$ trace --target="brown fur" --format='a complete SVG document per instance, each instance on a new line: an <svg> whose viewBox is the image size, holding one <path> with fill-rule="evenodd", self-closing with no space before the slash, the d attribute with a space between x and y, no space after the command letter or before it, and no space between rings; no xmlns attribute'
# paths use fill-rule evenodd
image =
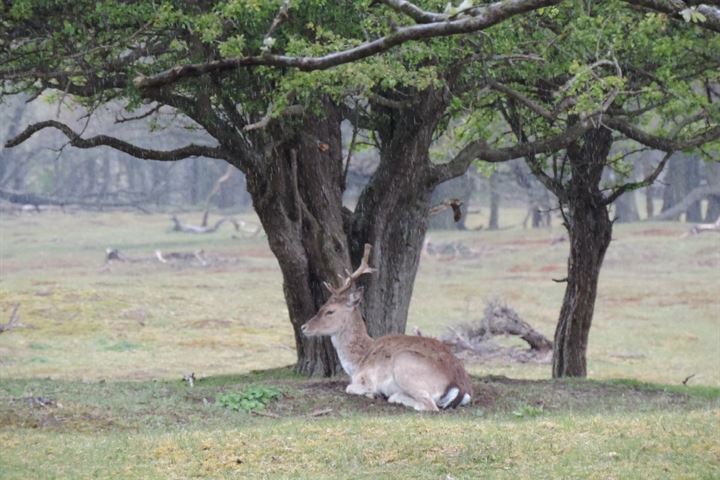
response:
<svg viewBox="0 0 720 480"><path fill-rule="evenodd" d="M302 327L306 336L330 335L332 339L344 368L351 378L351 384L345 389L348 393L371 396L384 395L392 402L401 403L419 410L438 410L437 402L453 388L458 388L459 394L447 407L458 407L466 394L472 396L472 387L467 374L460 360L456 358L445 344L433 338L402 335L390 335L374 339L368 336L364 321L357 307L360 300L360 293L354 292L340 295L333 295L311 320Z"/></svg>

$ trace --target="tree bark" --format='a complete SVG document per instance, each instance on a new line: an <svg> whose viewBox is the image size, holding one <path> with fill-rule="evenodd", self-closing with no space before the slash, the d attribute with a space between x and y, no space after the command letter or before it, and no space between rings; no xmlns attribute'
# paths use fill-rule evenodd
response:
<svg viewBox="0 0 720 480"><path fill-rule="evenodd" d="M499 203L498 180L498 174L496 170L491 176L489 180L490 194L490 214L488 228L490 230L497 230L499 227Z"/></svg>
<svg viewBox="0 0 720 480"><path fill-rule="evenodd" d="M410 302L428 223L432 194L438 184L449 179L433 179L429 151L435 131L449 100L440 91L429 89L417 95L417 101L411 106L392 108L372 105L381 119L376 129L380 140L380 164L359 199L351 220L350 237L350 249L354 265L361 260L364 242L375 246L370 265L379 269L367 285L363 310L369 333L372 337L405 331Z"/></svg>
<svg viewBox="0 0 720 480"><path fill-rule="evenodd" d="M600 186L603 168L612 143L611 130L600 128L584 134L582 145L574 144L568 149L571 172L571 178L566 188L568 196L566 222L570 243L570 251L568 262L567 286L554 338L553 363L553 377L586 376L586 356L589 334L595 307L598 280L605 253L611 241L612 225Z"/></svg>
<svg viewBox="0 0 720 480"><path fill-rule="evenodd" d="M323 281L336 282L337 275L350 266L346 235L343 227L341 182L342 176L341 139L339 110L328 103L324 108L325 116L305 119L303 132L296 132L269 153L262 163L262 170L247 171L247 184L256 211L267 235L270 247L278 260L283 277L283 289L295 337L298 360L295 369L300 373L311 376L330 376L340 372L340 366L329 338L306 338L299 328L314 315L328 296L321 286ZM281 124L280 129L292 128ZM270 134L271 138L284 138Z"/></svg>
<svg viewBox="0 0 720 480"><path fill-rule="evenodd" d="M409 107L404 111L388 111L380 133L382 139L380 164L360 196L354 213L342 207L343 167L340 125L342 120L341 109L325 101L322 116L308 116L299 122L303 130L289 134L293 125L280 125L287 140L267 151L273 152L260 163L262 169L246 168L248 189L272 250L278 260L283 276L283 288L297 347L297 372L312 376L328 376L342 371L329 338L305 338L299 329L328 298L321 282L338 283L338 274L359 264L365 242L374 245L370 264L379 271L359 282L365 289L362 307L369 334L374 337L404 332L413 287L427 226L431 198L437 179L432 178L429 151L433 133L444 107L437 97L431 97L431 101ZM270 138L281 138L278 132L268 134Z"/></svg>
<svg viewBox="0 0 720 480"><path fill-rule="evenodd" d="M713 162L706 162L704 165L704 176L707 181L708 185L720 187L720 162L715 161ZM707 223L713 223L720 215L720 195L711 195L707 197L707 207L704 221Z"/></svg>

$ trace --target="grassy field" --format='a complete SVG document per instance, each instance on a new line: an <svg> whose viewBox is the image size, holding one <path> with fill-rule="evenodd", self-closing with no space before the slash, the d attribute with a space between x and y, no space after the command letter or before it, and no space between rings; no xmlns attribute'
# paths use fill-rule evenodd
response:
<svg viewBox="0 0 720 480"><path fill-rule="evenodd" d="M644 223L617 226L601 277L600 291L590 340L588 381L550 381L548 364L469 364L478 395L473 407L437 415L419 415L382 402L344 396L342 379L307 381L283 367L294 362L293 339L283 299L280 273L263 237L236 237L231 227L208 236L171 233L168 216L127 213L43 214L0 217L0 323L6 322L15 303L26 328L0 334L0 479L11 478L566 478L719 478L720 470L720 239L711 235L683 238L685 225ZM431 232L431 242L461 242L479 254L472 259L422 258L408 325L431 335L442 335L448 326L479 319L487 298L502 298L530 323L551 337L564 288L550 279L564 276L568 242L553 243L562 229L530 231L515 227L495 232ZM258 414L232 411L218 401L223 395L250 391L263 386L276 389L281 395ZM152 258L157 249L163 252L204 250L208 263L161 264ZM104 266L105 248L116 248L135 261ZM193 371L199 380L192 388L180 379ZM500 218L514 222L522 212L508 211ZM186 214L182 220L197 221L198 214Z"/></svg>

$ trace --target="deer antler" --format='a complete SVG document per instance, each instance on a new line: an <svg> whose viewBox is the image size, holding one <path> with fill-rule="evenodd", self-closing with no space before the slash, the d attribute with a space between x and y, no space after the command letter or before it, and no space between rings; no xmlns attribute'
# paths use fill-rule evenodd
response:
<svg viewBox="0 0 720 480"><path fill-rule="evenodd" d="M369 244L364 244L364 253L360 265L355 271L344 278L343 283L339 288L334 288L327 282L323 282L326 288L334 295L338 295L344 293L349 290L356 280L365 274L369 274L378 270L370 267L368 263L372 246Z"/></svg>

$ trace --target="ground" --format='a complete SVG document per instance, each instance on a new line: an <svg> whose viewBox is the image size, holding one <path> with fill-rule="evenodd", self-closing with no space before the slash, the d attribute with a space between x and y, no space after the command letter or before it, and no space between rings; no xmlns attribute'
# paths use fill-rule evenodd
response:
<svg viewBox="0 0 720 480"><path fill-rule="evenodd" d="M385 402L344 395L345 379L309 380L295 376L287 366L294 360L293 339L283 299L279 271L264 238L237 233L229 226L210 236L173 233L168 215L83 212L0 215L0 323L6 322L15 303L25 328L0 334L0 476L4 478L495 478L716 478L720 476L720 353L720 241L715 235L682 238L688 227L673 223L617 225L602 275L589 352L589 380L551 381L547 364L468 364L477 392L472 407L437 415L419 414ZM551 338L564 287L551 279L564 277L567 248L561 229L529 231L516 227L496 232L477 231L429 234L433 243L460 242L471 251L467 259L446 255L422 258L408 325L418 327L427 335L442 335L449 325L480 319L486 298L500 297L533 325ZM281 396L254 414L225 408L217 398L263 386L277 389ZM204 250L208 263L159 264L153 256L155 252ZM136 262L104 264L105 248L114 247ZM182 221L198 221L199 213L180 215ZM194 372L197 380L192 388L182 377ZM520 213L509 211L503 216L510 225Z"/></svg>

